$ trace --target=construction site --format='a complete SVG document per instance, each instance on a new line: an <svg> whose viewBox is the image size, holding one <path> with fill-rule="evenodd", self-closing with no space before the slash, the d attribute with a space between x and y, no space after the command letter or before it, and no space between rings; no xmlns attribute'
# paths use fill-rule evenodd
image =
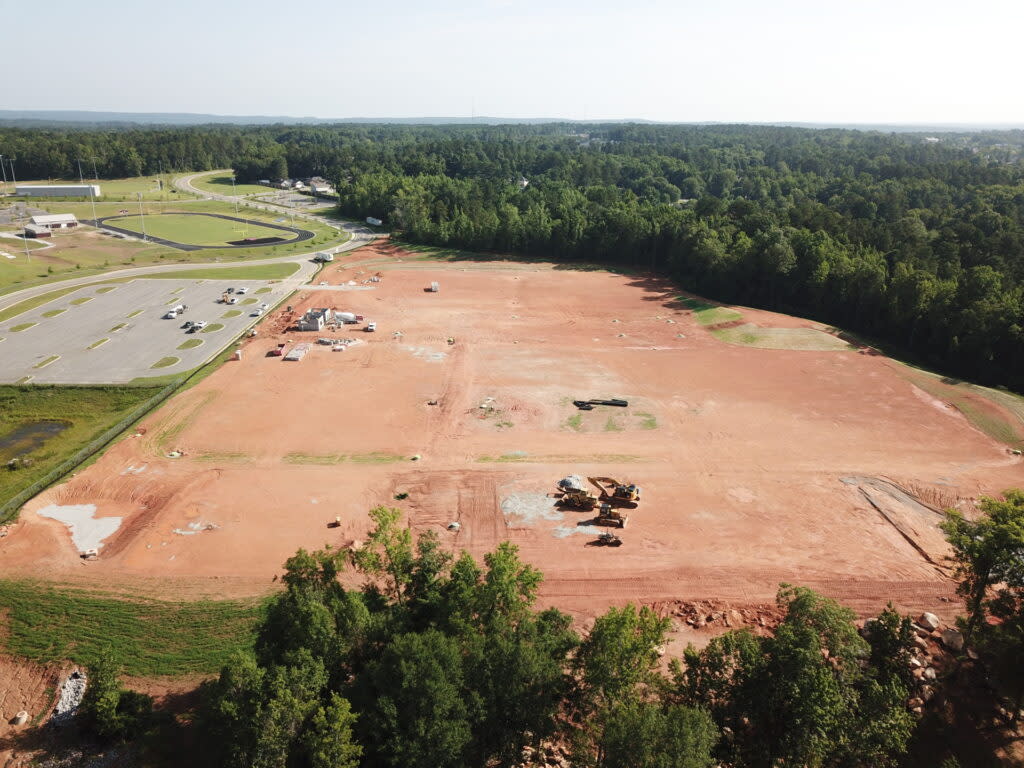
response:
<svg viewBox="0 0 1024 768"><path fill-rule="evenodd" d="M93 463L28 503L0 549L0 573L61 581L131 585L141 591L180 598L257 595L273 589L285 560L299 548L358 547L367 534L369 509L382 504L400 508L413 531L436 530L448 547L481 556L508 539L544 574L540 603L568 611L583 625L607 607L633 601L683 617L694 602L727 607L720 614L756 618L769 611L780 582L810 586L866 615L892 601L901 610L951 618L958 609L939 524L944 507L971 511L977 498L1024 485L1023 460L909 375L907 368L812 321L742 308L730 310L773 345L732 343L699 317L692 302L665 280L529 263L430 259L383 242L348 254L265 318L238 358L168 401ZM973 408L1020 428L1018 415L978 395ZM675 640L698 642L712 631L703 619L679 627Z"/></svg>

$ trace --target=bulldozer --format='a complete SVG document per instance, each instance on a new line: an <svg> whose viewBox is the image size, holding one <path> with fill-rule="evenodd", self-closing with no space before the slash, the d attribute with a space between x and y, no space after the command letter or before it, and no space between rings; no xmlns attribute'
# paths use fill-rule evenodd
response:
<svg viewBox="0 0 1024 768"><path fill-rule="evenodd" d="M639 504L641 496L641 489L638 485L622 483L611 477L588 477L588 481L599 490L599 501L614 506L619 506L631 508L636 508Z"/></svg>
<svg viewBox="0 0 1024 768"><path fill-rule="evenodd" d="M628 521L628 516L616 509L610 504L606 502L602 502L598 509L598 515L592 522L597 525L602 525L621 528L625 528Z"/></svg>

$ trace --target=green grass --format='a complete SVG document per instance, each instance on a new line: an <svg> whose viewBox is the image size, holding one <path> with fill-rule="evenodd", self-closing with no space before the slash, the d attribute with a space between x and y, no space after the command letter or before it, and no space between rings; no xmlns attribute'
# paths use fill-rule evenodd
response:
<svg viewBox="0 0 1024 768"><path fill-rule="evenodd" d="M61 355L52 355L35 364L32 368L40 369L45 367L59 359Z"/></svg>
<svg viewBox="0 0 1024 768"><path fill-rule="evenodd" d="M651 430L656 429L658 425L656 417L649 413L644 413L640 412L633 415L640 420L639 428L645 430Z"/></svg>
<svg viewBox="0 0 1024 768"><path fill-rule="evenodd" d="M615 454L569 455L565 454L549 455L531 455L524 452L514 452L497 456L482 455L476 458L476 462L481 463L556 463L560 464L573 463L631 463L641 461L641 457L635 455Z"/></svg>
<svg viewBox="0 0 1024 768"><path fill-rule="evenodd" d="M852 345L830 334L811 328L762 328L748 324L739 326L712 330L711 334L720 340L728 343L766 349L817 351L841 351L855 349Z"/></svg>
<svg viewBox="0 0 1024 768"><path fill-rule="evenodd" d="M242 196L256 194L265 194L273 191L272 188L260 185L237 183L232 185L233 174L229 173L221 173L194 178L191 183L193 187L210 193L229 196L234 195Z"/></svg>
<svg viewBox="0 0 1024 768"><path fill-rule="evenodd" d="M193 338L185 341L177 347L178 350L182 350L194 348L199 346L204 343L202 339Z"/></svg>
<svg viewBox="0 0 1024 768"><path fill-rule="evenodd" d="M67 311L65 307L60 309L55 309L47 311L42 313L42 316L46 318L50 318L58 316L63 313Z"/></svg>
<svg viewBox="0 0 1024 768"><path fill-rule="evenodd" d="M282 460L286 463L304 465L334 465L346 462L351 462L359 464L383 464L404 461L407 457L381 452L375 452L363 454L310 454L299 452L292 452L284 456Z"/></svg>
<svg viewBox="0 0 1024 768"><path fill-rule="evenodd" d="M146 310L142 309L138 309L128 314L126 317L130 319L135 317L141 314Z"/></svg>
<svg viewBox="0 0 1024 768"><path fill-rule="evenodd" d="M11 498L104 432L159 391L153 388L116 386L100 387L12 386L0 386L0 440L22 425L39 421L64 421L70 423L67 429L34 448L21 445L0 449L0 464L18 456L31 459L33 466L13 471L0 471L0 504Z"/></svg>
<svg viewBox="0 0 1024 768"><path fill-rule="evenodd" d="M260 288L255 291L256 294L263 294L268 293L271 291L271 287L265 286Z"/></svg>
<svg viewBox="0 0 1024 768"><path fill-rule="evenodd" d="M7 320L35 308L41 306L70 293L78 290L80 286L74 286L49 292L33 298L27 299L0 312L0 322Z"/></svg>
<svg viewBox="0 0 1024 768"><path fill-rule="evenodd" d="M242 314L242 310L233 310L235 309L226 311L221 317L224 319L228 319L231 318L236 317Z"/></svg>
<svg viewBox="0 0 1024 768"><path fill-rule="evenodd" d="M576 432L582 431L583 424L582 423L582 414L578 413L567 418L564 426Z"/></svg>
<svg viewBox="0 0 1024 768"><path fill-rule="evenodd" d="M216 674L232 655L252 648L256 623L263 617L263 601L225 601L173 602L141 599L135 596L121 595L21 581L0 581L0 602L7 611L6 630L1 641L5 652L40 663L59 662L68 659L80 665L93 665L107 648L123 666L125 674L144 677L164 677Z"/></svg>
<svg viewBox="0 0 1024 768"><path fill-rule="evenodd" d="M127 326L127 323L119 323L108 330L112 333L119 331Z"/></svg>
<svg viewBox="0 0 1024 768"><path fill-rule="evenodd" d="M12 332L22 332L31 328L39 324L36 322L26 322L11 327L10 330Z"/></svg>
<svg viewBox="0 0 1024 768"><path fill-rule="evenodd" d="M224 328L224 325L219 323L211 323L199 331L202 333L212 333L220 330Z"/></svg>
<svg viewBox="0 0 1024 768"><path fill-rule="evenodd" d="M141 236L145 230L146 235L192 245L226 245L231 241L247 238L282 237L290 240L294 237L291 233L254 224L249 224L208 216L168 213L160 215L145 217L130 215L113 218L104 223L137 233ZM246 217L246 212L240 212L240 217Z"/></svg>
<svg viewBox="0 0 1024 768"><path fill-rule="evenodd" d="M715 325L720 323L729 322L741 319L742 315L738 311L724 307L713 305L695 298L679 297L678 301L686 308L692 310L696 318L701 325Z"/></svg>
<svg viewBox="0 0 1024 768"><path fill-rule="evenodd" d="M604 432L620 432L624 430L624 428L621 423L612 416L609 416L604 426Z"/></svg>
<svg viewBox="0 0 1024 768"><path fill-rule="evenodd" d="M143 276L139 279L179 279L240 280L281 279L291 276L301 267L297 264L291 263L275 263L247 266L216 268L193 268L164 273L157 273Z"/></svg>
<svg viewBox="0 0 1024 768"><path fill-rule="evenodd" d="M71 305L82 305L92 300L95 297L87 296L82 296L84 297L79 297L70 301Z"/></svg>
<svg viewBox="0 0 1024 768"><path fill-rule="evenodd" d="M109 341L109 338L103 338L93 343L86 348L90 350L97 348L105 343Z"/></svg>
<svg viewBox="0 0 1024 768"><path fill-rule="evenodd" d="M152 369L158 369L172 366L181 361L180 358L172 356L168 356L162 358L151 366Z"/></svg>
<svg viewBox="0 0 1024 768"><path fill-rule="evenodd" d="M240 305L252 305L257 303L259 300L253 297L248 298L244 299L240 302Z"/></svg>
<svg viewBox="0 0 1024 768"><path fill-rule="evenodd" d="M96 294L104 294L116 290L117 286L106 286L101 288L97 289Z"/></svg>

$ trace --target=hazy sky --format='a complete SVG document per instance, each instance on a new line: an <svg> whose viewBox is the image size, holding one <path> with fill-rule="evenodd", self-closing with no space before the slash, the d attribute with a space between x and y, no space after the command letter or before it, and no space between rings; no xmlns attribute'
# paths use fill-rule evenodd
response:
<svg viewBox="0 0 1024 768"><path fill-rule="evenodd" d="M341 117L469 116L599 118L638 118L678 121L759 121L1024 123L1020 34L1024 24L1024 0L732 0L647 0L612 2L605 0L459 0L356 2L349 0L176 0L158 3L111 0L50 0L43 4L2 0L6 62L0 75L0 108L92 110Z"/></svg>

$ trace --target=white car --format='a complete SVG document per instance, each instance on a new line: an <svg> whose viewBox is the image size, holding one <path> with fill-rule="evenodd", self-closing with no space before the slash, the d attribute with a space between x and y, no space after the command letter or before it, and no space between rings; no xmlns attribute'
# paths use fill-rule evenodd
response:
<svg viewBox="0 0 1024 768"><path fill-rule="evenodd" d="M365 327L365 332L376 332L376 321L370 321Z"/></svg>
<svg viewBox="0 0 1024 768"><path fill-rule="evenodd" d="M269 307L270 306L266 303L262 303L258 305L260 309L266 311Z"/></svg>
<svg viewBox="0 0 1024 768"><path fill-rule="evenodd" d="M208 325L207 321L196 321L191 325L191 330L196 331L202 330L204 328Z"/></svg>
<svg viewBox="0 0 1024 768"><path fill-rule="evenodd" d="M264 312L264 310L260 308L256 308L251 314L250 316L254 317L258 317L262 315Z"/></svg>
<svg viewBox="0 0 1024 768"><path fill-rule="evenodd" d="M176 319L178 316L178 312L173 309L168 311L165 315L165 319Z"/></svg>
<svg viewBox="0 0 1024 768"><path fill-rule="evenodd" d="M235 293L242 295L246 294L249 290L248 287L240 287L235 290Z"/></svg>
<svg viewBox="0 0 1024 768"><path fill-rule="evenodd" d="M234 305L238 303L238 298L233 296L229 298L228 298L226 302L226 303L230 305Z"/></svg>

